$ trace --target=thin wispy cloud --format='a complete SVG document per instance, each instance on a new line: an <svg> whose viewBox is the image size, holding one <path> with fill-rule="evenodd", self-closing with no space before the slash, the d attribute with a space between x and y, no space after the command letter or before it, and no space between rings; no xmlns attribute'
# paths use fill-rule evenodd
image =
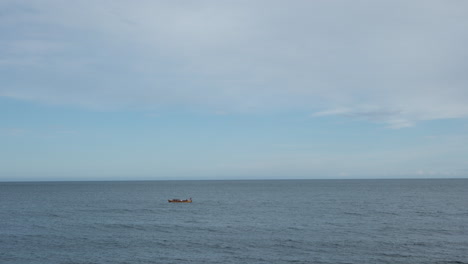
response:
<svg viewBox="0 0 468 264"><path fill-rule="evenodd" d="M359 120L363 120L375 123L381 123L386 125L387 127L395 129L410 127L414 125L413 121L409 118L403 113L399 111L386 110L381 107L356 107L355 109L351 108L339 108L330 110L320 111L312 114L312 117L342 116Z"/></svg>
<svg viewBox="0 0 468 264"><path fill-rule="evenodd" d="M460 1L296 1L198 1L194 2L154 1L57 1L53 0L20 2L7 0L0 3L0 48L0 73L3 79L0 89L0 96L57 104L69 104L95 108L143 108L151 109L164 107L208 110L215 113L234 113L303 111L318 116L341 115L365 120L393 128L407 127L428 120L468 117L468 79L465 71L468 67L468 35L466 31L468 24L468 2Z"/></svg>

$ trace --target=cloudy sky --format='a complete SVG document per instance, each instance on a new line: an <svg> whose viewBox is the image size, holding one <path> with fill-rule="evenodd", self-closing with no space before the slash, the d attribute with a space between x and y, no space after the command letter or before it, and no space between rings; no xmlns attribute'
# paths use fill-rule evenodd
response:
<svg viewBox="0 0 468 264"><path fill-rule="evenodd" d="M0 0L0 180L183 179L306 178L387 178L468 177L468 0L317 1L234 0L224 1L24 0Z"/></svg>

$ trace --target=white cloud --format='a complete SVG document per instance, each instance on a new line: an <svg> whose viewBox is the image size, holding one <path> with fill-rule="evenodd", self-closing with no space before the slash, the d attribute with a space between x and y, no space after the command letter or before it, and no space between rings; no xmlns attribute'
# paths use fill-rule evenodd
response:
<svg viewBox="0 0 468 264"><path fill-rule="evenodd" d="M351 114L352 110L348 108L336 108L336 109L320 111L313 114L313 116L319 117L322 116L341 115Z"/></svg>
<svg viewBox="0 0 468 264"><path fill-rule="evenodd" d="M393 128L407 127L423 120L468 117L468 79L465 74L468 39L466 29L468 25L468 2L454 1L357 1L296 1L287 3L283 1L198 1L184 4L172 1L62 1L48 0L22 2L2 1L0 19L0 74L5 77L0 87L0 95L52 103L76 104L88 107L182 107L192 109L207 109L212 112L284 111L298 110L310 112L316 116L343 115L385 124Z"/></svg>
<svg viewBox="0 0 468 264"><path fill-rule="evenodd" d="M410 127L414 125L410 119L404 117L405 115L398 111L385 110L380 107L357 107L356 109L348 108L339 108L328 110L316 112L312 114L312 117L334 116L335 115L348 117L358 119L364 120L376 123L381 123L385 124L390 128L397 129L401 128Z"/></svg>

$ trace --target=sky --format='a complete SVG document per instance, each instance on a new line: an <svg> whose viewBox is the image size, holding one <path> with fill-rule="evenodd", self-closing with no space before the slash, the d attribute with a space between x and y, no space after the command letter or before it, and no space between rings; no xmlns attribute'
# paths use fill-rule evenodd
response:
<svg viewBox="0 0 468 264"><path fill-rule="evenodd" d="M242 179L455 178L468 178L468 1L456 0L309 1L243 0L154 1L106 0L0 0L0 181L73 180Z"/></svg>

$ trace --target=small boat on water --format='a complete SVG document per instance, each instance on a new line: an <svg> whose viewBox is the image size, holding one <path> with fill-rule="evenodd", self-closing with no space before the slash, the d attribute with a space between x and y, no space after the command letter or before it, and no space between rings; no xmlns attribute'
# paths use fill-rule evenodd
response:
<svg viewBox="0 0 468 264"><path fill-rule="evenodd" d="M192 198L188 198L190 199L183 199L185 200L177 199L169 199L168 202L171 203L192 203Z"/></svg>

